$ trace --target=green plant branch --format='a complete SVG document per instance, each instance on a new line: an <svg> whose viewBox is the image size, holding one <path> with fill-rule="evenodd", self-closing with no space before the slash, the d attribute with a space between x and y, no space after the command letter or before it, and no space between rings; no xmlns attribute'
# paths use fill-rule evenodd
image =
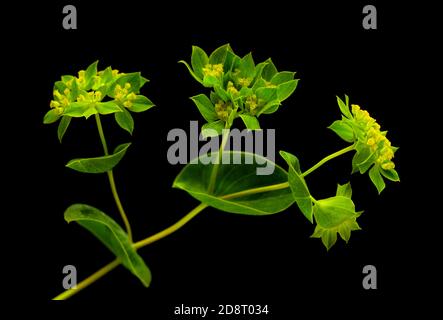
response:
<svg viewBox="0 0 443 320"><path fill-rule="evenodd" d="M196 207L187 214L181 219L177 222L171 226L154 235L137 242L132 245L136 250L159 240L173 233L181 228L191 220L199 213L203 210L209 206L202 203Z"/></svg>
<svg viewBox="0 0 443 320"><path fill-rule="evenodd" d="M354 145L351 145L347 147L329 155L321 160L313 166L304 172L301 176L304 177L308 175L330 160L344 154L353 150L354 150Z"/></svg>
<svg viewBox="0 0 443 320"><path fill-rule="evenodd" d="M155 234L133 244L133 247L137 250L161 239L177 231L189 222L203 210L209 206L205 204L201 203L173 225ZM93 283L111 271L121 263L117 260L115 260L110 263L99 270L95 273L79 283L76 289L69 289L58 295L52 300L63 300L68 298L77 293L81 290ZM289 188L289 182L284 182L282 183L250 189L226 195L219 197L222 199L227 200L249 195L279 190ZM334 158L353 150L355 146L351 145L324 158L309 169L305 171L302 175L304 177L311 173L328 161ZM314 202L316 200L311 197Z"/></svg>
<svg viewBox="0 0 443 320"><path fill-rule="evenodd" d="M114 269L121 263L117 259L106 265L90 276L79 283L78 283L74 289L69 289L56 296L53 300L65 300L76 294L80 291L96 281Z"/></svg>
<svg viewBox="0 0 443 320"><path fill-rule="evenodd" d="M118 194L116 186L112 169L107 172L108 178L113 196L119 212L124 223L129 240L132 242L132 233L130 224L121 202ZM108 149L101 122L99 114L96 114L95 117L100 138L103 148L105 155L109 155Z"/></svg>
<svg viewBox="0 0 443 320"><path fill-rule="evenodd" d="M222 159L222 155L229 137L230 131L229 132L230 126L228 126L228 120L225 124L225 130L223 131L222 140L219 150L217 163L214 164L211 174L208 189L208 194L212 194L215 188L216 181L218 173L220 163Z"/></svg>

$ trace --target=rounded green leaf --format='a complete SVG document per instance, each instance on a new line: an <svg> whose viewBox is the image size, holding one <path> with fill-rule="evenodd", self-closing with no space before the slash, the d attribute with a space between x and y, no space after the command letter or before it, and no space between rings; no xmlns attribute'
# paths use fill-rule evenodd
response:
<svg viewBox="0 0 443 320"><path fill-rule="evenodd" d="M118 164L125 154L127 150L131 143L126 143L118 146L112 155L102 156L103 157L88 158L74 159L68 162L66 166L74 170L85 173L102 173L106 172L110 170Z"/></svg>
<svg viewBox="0 0 443 320"><path fill-rule="evenodd" d="M213 162L217 161L219 157L218 152L211 155L204 154L190 163L182 170L173 183L173 187L181 189L186 191L195 198L208 205L223 211L232 213L252 215L267 215L280 212L291 206L294 201L293 197L289 188L280 189L272 191L251 193L246 195L241 195L247 190L283 183L287 181L287 172L276 164L267 159L255 154L249 153L232 151L228 152L223 152L222 163L218 164L218 173L213 193L207 192L210 179L214 166ZM257 168L262 168L266 166L275 168L273 173L268 175L257 175ZM228 157L230 160L230 164L226 163Z"/></svg>
<svg viewBox="0 0 443 320"><path fill-rule="evenodd" d="M74 221L89 231L105 245L120 261L126 268L140 280L145 287L149 287L151 280L151 272L143 260L133 247L125 231L110 217L101 211L91 206L83 204L74 204L67 209L64 214L65 220L69 223Z"/></svg>
<svg viewBox="0 0 443 320"><path fill-rule="evenodd" d="M355 206L353 202L350 198L343 196L335 196L328 198L319 200L315 202L314 211L313 209L314 214L317 224L324 228L333 228L337 227L345 221L351 219L358 217L358 215L355 211Z"/></svg>

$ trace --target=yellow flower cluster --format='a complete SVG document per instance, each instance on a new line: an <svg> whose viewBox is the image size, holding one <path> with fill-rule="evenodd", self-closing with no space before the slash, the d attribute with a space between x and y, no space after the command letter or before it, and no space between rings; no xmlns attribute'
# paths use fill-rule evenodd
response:
<svg viewBox="0 0 443 320"><path fill-rule="evenodd" d="M251 84L252 80L251 78L239 78L238 80L238 84L243 87L247 87Z"/></svg>
<svg viewBox="0 0 443 320"><path fill-rule="evenodd" d="M257 98L255 94L252 95L247 97L245 104L245 107L248 112L252 115L254 115L256 114L256 110L258 106L258 103Z"/></svg>
<svg viewBox="0 0 443 320"><path fill-rule="evenodd" d="M84 101L93 102L100 102L103 97L101 92L99 91L90 91L92 92L88 92L85 96L85 94L80 94L77 98L77 102L86 102Z"/></svg>
<svg viewBox="0 0 443 320"><path fill-rule="evenodd" d="M215 105L215 110L219 119L225 121L227 121L228 118L233 109L232 110L232 105L229 103L224 103L223 101L219 100Z"/></svg>
<svg viewBox="0 0 443 320"><path fill-rule="evenodd" d="M392 146L390 141L386 138L385 134L380 131L380 125L369 114L366 110L362 110L358 105L352 105L352 111L355 120L358 125L364 130L365 134L365 139L364 143L366 143L372 152L375 152L377 156L376 161L383 169L387 170L394 169L395 165L392 160L394 157L394 150Z"/></svg>
<svg viewBox="0 0 443 320"><path fill-rule="evenodd" d="M207 64L202 70L204 75L207 76L220 77L223 73L223 65L221 64Z"/></svg>
<svg viewBox="0 0 443 320"><path fill-rule="evenodd" d="M231 94L231 95L235 97L236 96L240 93L239 92L235 87L232 81L228 81L227 88L227 92Z"/></svg>
<svg viewBox="0 0 443 320"><path fill-rule="evenodd" d="M133 102L136 98L136 94L133 92L129 93L129 89L131 88L131 84L129 83L125 83L124 87L121 86L117 84L114 89L115 99L123 104L126 108L130 108L133 104Z"/></svg>
<svg viewBox="0 0 443 320"><path fill-rule="evenodd" d="M54 98L55 99L50 102L50 107L55 109L60 115L69 104L71 100L70 99L70 91L67 87L62 94L58 90L54 90L53 94Z"/></svg>

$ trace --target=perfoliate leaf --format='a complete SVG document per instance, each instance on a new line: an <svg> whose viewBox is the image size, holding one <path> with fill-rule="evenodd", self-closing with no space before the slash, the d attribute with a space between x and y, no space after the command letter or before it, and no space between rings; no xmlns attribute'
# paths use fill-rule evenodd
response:
<svg viewBox="0 0 443 320"><path fill-rule="evenodd" d="M205 154L199 157L198 161L194 160L183 169L174 181L173 187L185 190L195 198L200 201L210 206L226 212L251 215L268 215L283 211L291 205L294 201L293 197L289 188L280 189L272 191L251 193L252 194L242 195L246 190L255 189L275 184L280 184L287 181L287 173L279 166L267 159L255 154L233 151L235 152L224 152L222 159L230 159L229 164L224 160L218 166L218 171L214 191L208 192L211 177L214 166L214 162L218 161L219 155L217 152L210 155ZM257 175L257 170L273 167L274 169L272 173L267 175Z"/></svg>
<svg viewBox="0 0 443 320"><path fill-rule="evenodd" d="M91 206L83 204L74 204L67 209L64 214L65 219L68 223L74 221L89 231L105 245L119 260L126 268L140 280L145 287L149 287L151 280L151 273L149 269L133 247L127 235L121 227L110 217L101 211Z"/></svg>
<svg viewBox="0 0 443 320"><path fill-rule="evenodd" d="M307 219L312 223L313 221L313 212L311 196L308 188L300 170L299 161L297 157L287 152L281 151L279 152L282 157L287 163L289 167L288 174L288 181L294 198L299 208Z"/></svg>
<svg viewBox="0 0 443 320"><path fill-rule="evenodd" d="M204 119L209 122L213 122L219 119L218 118L216 111L215 113L215 107L207 96L203 94L199 94L199 95L192 97L191 98L191 99L195 104L199 110Z"/></svg>
<svg viewBox="0 0 443 320"><path fill-rule="evenodd" d="M203 68L209 63L209 60L207 55L202 49L197 46L193 46L192 49L191 62L192 68L194 73L200 81L201 82L202 81L204 76L203 72Z"/></svg>
<svg viewBox="0 0 443 320"><path fill-rule="evenodd" d="M337 195L337 196L316 201L314 207L314 215L317 225L313 234L311 237L317 238L321 238L324 245L328 250L334 245L337 239L337 232L347 242L350 237L351 231L360 229L356 221L361 212L355 212L355 207L353 201L347 196ZM345 186L339 186L337 193L349 194L349 190L346 190Z"/></svg>
<svg viewBox="0 0 443 320"><path fill-rule="evenodd" d="M379 194L382 192L385 187L385 183L380 173L378 165L374 165L369 171L369 176L372 182L375 186L376 187Z"/></svg>
<svg viewBox="0 0 443 320"><path fill-rule="evenodd" d="M74 170L85 173L102 173L106 172L110 170L118 164L125 154L127 150L131 143L126 143L118 146L112 155L102 156L103 157L88 158L74 159L68 162L66 166Z"/></svg>
<svg viewBox="0 0 443 320"><path fill-rule="evenodd" d="M240 116L244 123L247 129L252 130L258 130L260 129L260 125L258 119L254 116L253 116L246 114L242 114L238 115Z"/></svg>
<svg viewBox="0 0 443 320"><path fill-rule="evenodd" d="M120 107L122 112L116 112L115 115L115 119L118 125L123 129L127 131L131 134L132 134L134 127L134 121L130 113L126 108L122 107Z"/></svg>
<svg viewBox="0 0 443 320"><path fill-rule="evenodd" d="M61 144L64 134L65 134L70 123L72 118L68 116L63 116L59 124L57 132L58 138Z"/></svg>
<svg viewBox="0 0 443 320"><path fill-rule="evenodd" d="M315 201L314 210L314 214L317 224L318 224L325 228L333 228L337 227L346 220L357 217L357 213L355 211L355 207L353 202L350 198L343 196L336 196L328 198Z"/></svg>

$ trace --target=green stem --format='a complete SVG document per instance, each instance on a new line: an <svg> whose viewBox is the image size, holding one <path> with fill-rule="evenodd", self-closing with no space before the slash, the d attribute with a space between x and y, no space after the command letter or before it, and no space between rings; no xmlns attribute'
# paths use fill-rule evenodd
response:
<svg viewBox="0 0 443 320"><path fill-rule="evenodd" d="M223 131L222 142L220 146L218 155L218 159L217 163L215 163L212 169L208 189L208 193L211 194L214 192L217 177L220 164L222 160L222 155L229 137L229 132L230 134L229 128L227 124L229 122L226 122L225 126L225 130Z"/></svg>
<svg viewBox="0 0 443 320"><path fill-rule="evenodd" d="M74 289L69 289L56 296L53 300L65 300L69 298L88 286L96 281L111 271L115 268L121 263L117 260L117 259L103 267L93 274L79 283L78 283Z"/></svg>
<svg viewBox="0 0 443 320"><path fill-rule="evenodd" d="M196 207L192 210L185 216L177 222L171 226L158 233L143 240L137 242L133 245L136 250L150 244L163 238L173 233L181 228L191 220L199 213L207 207L209 206L202 203Z"/></svg>
<svg viewBox="0 0 443 320"><path fill-rule="evenodd" d="M351 145L334 153L324 158L317 163L302 174L301 176L304 177L311 173L317 169L328 161L339 156L344 154L350 151L354 150L354 145Z"/></svg>
<svg viewBox="0 0 443 320"><path fill-rule="evenodd" d="M173 233L181 228L190 221L209 205L201 203L180 220L171 226L163 230L158 233L144 239L133 244L133 246L136 250L155 242ZM114 261L105 266L78 284L76 289L69 289L58 295L52 300L63 300L70 297L99 279L115 268L121 263L117 260ZM221 199L227 200L258 193L274 191L284 189L289 187L289 183L287 182L250 189L222 196ZM308 175L328 161L340 155L353 150L354 146L353 145L338 151L324 158L302 174L303 177ZM311 195L311 199L315 202L316 201Z"/></svg>
<svg viewBox="0 0 443 320"><path fill-rule="evenodd" d="M110 185L113 197L117 206L119 212L124 223L129 240L132 242L132 233L130 224L121 202L118 194L116 186L112 169L107 172L108 178ZM103 148L105 155L109 155L108 149L101 122L99 114L96 114L95 117L100 138Z"/></svg>

